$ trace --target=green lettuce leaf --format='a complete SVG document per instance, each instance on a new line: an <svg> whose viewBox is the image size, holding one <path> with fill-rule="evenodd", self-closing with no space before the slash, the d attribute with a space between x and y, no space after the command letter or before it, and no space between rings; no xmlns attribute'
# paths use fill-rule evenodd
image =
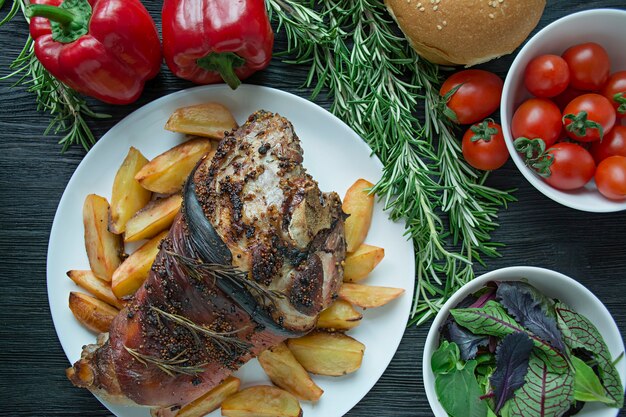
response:
<svg viewBox="0 0 626 417"><path fill-rule="evenodd" d="M480 399L482 394L474 373L476 365L476 360L469 360L461 370L458 366L453 372L437 375L435 381L435 387L438 398L445 411L452 417L486 417L488 408L486 402Z"/></svg>
<svg viewBox="0 0 626 417"><path fill-rule="evenodd" d="M455 369L460 359L460 354L458 346L454 343L450 343L444 339L437 350L433 354L431 358L431 369L435 375L449 373Z"/></svg>
<svg viewBox="0 0 626 417"><path fill-rule="evenodd" d="M574 399L578 401L589 402L601 402L607 404L611 404L615 401L611 398L607 397L605 389L598 377L590 366L589 366L582 360L572 355L572 361L575 370L574 381L574 385L575 389L574 394Z"/></svg>
<svg viewBox="0 0 626 417"><path fill-rule="evenodd" d="M574 380L572 371L564 359L561 364L562 365L555 373L555 367L548 364L555 359L541 350L534 349L530 356L528 372L526 376L524 385L516 391L514 397L508 401L501 411L502 417L560 417L570 408L574 399Z"/></svg>
<svg viewBox="0 0 626 417"><path fill-rule="evenodd" d="M595 326L585 317L575 312L563 303L559 302L555 305L555 310L557 317L557 324L563 335L564 340L567 346L571 349L583 348L592 354L598 366L600 377L608 395L613 401L612 406L619 408L623 407L624 399L624 389L618 372L614 365L608 348L604 340Z"/></svg>

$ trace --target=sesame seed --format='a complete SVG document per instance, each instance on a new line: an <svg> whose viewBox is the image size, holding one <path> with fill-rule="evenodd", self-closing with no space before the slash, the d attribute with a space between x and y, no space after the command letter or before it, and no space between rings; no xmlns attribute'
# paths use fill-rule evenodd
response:
<svg viewBox="0 0 626 417"><path fill-rule="evenodd" d="M424 12L425 10L425 8L424 7L420 7L419 11Z"/></svg>
<svg viewBox="0 0 626 417"><path fill-rule="evenodd" d="M422 3L420 2L418 2L416 6L418 8L422 7Z"/></svg>
<svg viewBox="0 0 626 417"><path fill-rule="evenodd" d="M437 25L437 29L440 30L444 29L443 28L441 25Z"/></svg>
<svg viewBox="0 0 626 417"><path fill-rule="evenodd" d="M438 6L436 4L434 7L433 5L433 10L436 11L438 10Z"/></svg>
<svg viewBox="0 0 626 417"><path fill-rule="evenodd" d="M491 19L494 19L495 17L493 13L490 13L489 16Z"/></svg>
<svg viewBox="0 0 626 417"><path fill-rule="evenodd" d="M435 0L430 0L430 3L433 4L435 3Z"/></svg>
<svg viewBox="0 0 626 417"><path fill-rule="evenodd" d="M447 26L447 24L448 24L446 20L445 20L442 22L443 26Z"/></svg>

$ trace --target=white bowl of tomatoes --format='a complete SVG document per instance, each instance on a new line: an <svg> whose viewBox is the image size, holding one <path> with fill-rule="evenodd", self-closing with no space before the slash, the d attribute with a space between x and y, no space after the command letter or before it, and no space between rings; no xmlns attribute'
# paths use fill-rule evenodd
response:
<svg viewBox="0 0 626 417"><path fill-rule="evenodd" d="M514 162L528 181L542 193L557 202L575 209L592 212L612 212L626 209L626 48L626 11L607 9L597 9L576 13L560 19L545 27L527 42L514 61L504 83L501 105L502 128L508 150Z"/></svg>

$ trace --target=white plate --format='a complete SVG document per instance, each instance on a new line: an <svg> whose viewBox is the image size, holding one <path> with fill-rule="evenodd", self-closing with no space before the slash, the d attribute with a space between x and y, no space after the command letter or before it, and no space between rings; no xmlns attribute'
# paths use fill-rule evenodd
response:
<svg viewBox="0 0 626 417"><path fill-rule="evenodd" d="M179 107L210 101L224 103L241 124L254 111L261 109L279 113L291 121L304 149L304 165L317 181L323 191L336 190L342 197L355 179L364 178L375 183L381 176L382 165L362 140L344 123L322 108L300 97L266 87L242 85L235 92L224 86L205 86L179 92L161 98L133 112L106 133L85 157L70 180L60 201L52 227L48 250L47 283L50 307L57 333L66 355L72 363L79 359L82 345L95 342L95 335L82 327L72 315L67 305L69 292L78 289L65 273L72 269L90 269L83 242L82 208L85 197L92 192L109 198L115 173L132 144L149 159L182 141L182 136L162 129L170 114ZM301 402L306 417L330 417L343 415L362 399L382 375L396 351L404 332L411 305L414 283L414 256L412 243L404 237L404 224L390 222L378 201L367 242L385 248L385 258L367 280L367 284L400 287L406 290L401 298L381 308L366 311L361 325L349 333L367 347L362 366L356 373L341 377L313 377L325 392L317 403ZM245 386L270 383L255 359L235 373ZM146 408L112 405L102 401L117 416L149 416ZM220 416L218 410L210 416Z"/></svg>

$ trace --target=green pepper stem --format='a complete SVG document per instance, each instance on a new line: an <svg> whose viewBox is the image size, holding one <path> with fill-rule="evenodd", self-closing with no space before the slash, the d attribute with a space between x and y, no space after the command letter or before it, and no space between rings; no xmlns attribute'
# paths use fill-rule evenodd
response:
<svg viewBox="0 0 626 417"><path fill-rule="evenodd" d="M65 26L71 24L75 19L75 14L67 10L57 6L46 5L40 4L34 4L27 7L25 13L28 18L37 17L43 17L49 19L58 23Z"/></svg>
<svg viewBox="0 0 626 417"><path fill-rule="evenodd" d="M241 83L234 70L236 68L245 64L245 60L234 53L230 52L226 52L224 53L211 53L197 60L196 62L198 66L208 71L214 71L219 73L222 78L234 91Z"/></svg>

